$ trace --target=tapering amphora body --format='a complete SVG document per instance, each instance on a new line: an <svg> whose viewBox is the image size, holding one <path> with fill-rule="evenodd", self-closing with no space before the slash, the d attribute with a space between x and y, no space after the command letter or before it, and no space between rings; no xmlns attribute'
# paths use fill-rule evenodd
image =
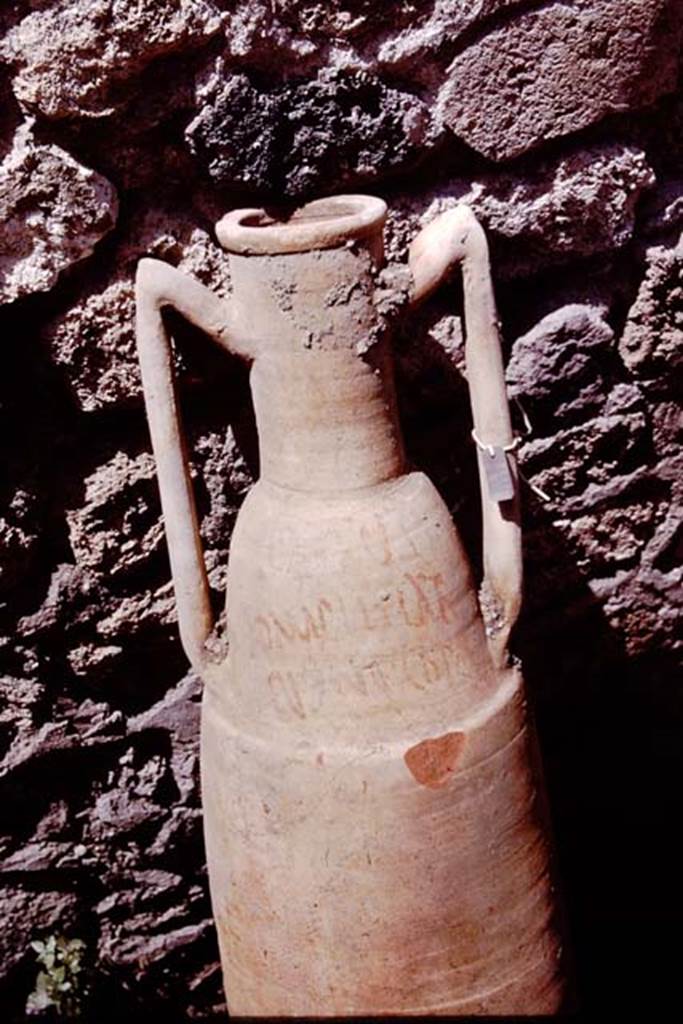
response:
<svg viewBox="0 0 683 1024"><path fill-rule="evenodd" d="M148 261L140 276L140 350L185 647L204 678L201 748L203 806L210 885L229 1011L236 1016L514 1015L557 1013L564 993L545 824L540 812L521 676L506 656L506 638L519 601L519 529L512 436L491 334L496 322L487 286L481 289L481 248L468 266L466 240L481 242L480 230L468 213L419 237L404 285L381 278L383 202L353 195L307 205L286 221L272 221L261 211L239 211L222 219L216 232L230 255L233 295L227 306L170 270ZM427 476L406 464L395 409L387 309L428 293L453 261L464 261L472 320L481 319L480 358L471 364L484 383L471 382L480 459L503 460L497 475L482 474L487 573L504 624L500 636L486 637L471 571L447 508ZM211 657L204 644L211 625L187 469L183 460L159 307L171 302L221 342L251 361L251 384L259 436L261 475L239 513L231 543L226 606L228 655ZM438 232L444 230L454 240L448 260Z"/></svg>

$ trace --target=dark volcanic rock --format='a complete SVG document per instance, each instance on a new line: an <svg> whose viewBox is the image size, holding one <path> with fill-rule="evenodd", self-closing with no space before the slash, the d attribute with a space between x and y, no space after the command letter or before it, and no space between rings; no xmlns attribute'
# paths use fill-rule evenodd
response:
<svg viewBox="0 0 683 1024"><path fill-rule="evenodd" d="M258 88L246 75L225 74L221 64L211 72L199 90L200 112L187 129L188 140L198 158L216 183L224 187L248 187L278 199L297 198L317 192L333 192L350 182L372 182L413 163L435 142L428 108L417 96L390 88L369 72L324 72L312 81L288 84L269 89Z"/></svg>
<svg viewBox="0 0 683 1024"><path fill-rule="evenodd" d="M534 328L514 343L506 375L511 394L524 398L524 405L534 420L537 408L550 413L555 424L585 416L601 407L607 393L601 365L605 363L614 346L614 333L597 311L589 306L571 305L559 309L543 318Z"/></svg>
<svg viewBox="0 0 683 1024"><path fill-rule="evenodd" d="M40 501L35 493L20 486L9 498L4 507L0 509L0 592L8 589L20 580L34 558L39 538L39 521L35 511Z"/></svg>
<svg viewBox="0 0 683 1024"><path fill-rule="evenodd" d="M658 371L674 377L679 373L683 362L683 235L674 248L656 247L648 250L646 270L635 301L629 312L619 347L620 353L629 369L640 376L650 376Z"/></svg>
<svg viewBox="0 0 683 1024"><path fill-rule="evenodd" d="M646 410L641 392L632 385L620 384L611 391L599 415L545 437L534 438L521 448L520 460L525 473L549 495L555 508L574 514L608 501L618 501L620 496L648 473L649 434Z"/></svg>
<svg viewBox="0 0 683 1024"><path fill-rule="evenodd" d="M48 932L68 931L77 919L78 899L73 893L56 889L52 891L36 892L27 888L8 886L0 890L0 904L3 909L3 927L0 931L0 955L5 973L31 952L30 942Z"/></svg>

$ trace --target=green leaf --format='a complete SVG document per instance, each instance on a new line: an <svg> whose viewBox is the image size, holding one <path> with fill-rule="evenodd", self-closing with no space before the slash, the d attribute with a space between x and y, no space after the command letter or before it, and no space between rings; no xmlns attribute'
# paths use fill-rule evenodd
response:
<svg viewBox="0 0 683 1024"><path fill-rule="evenodd" d="M59 1018L80 1018L89 993L87 977L81 962L87 947L85 942L79 938L69 939L62 935L52 935L43 940L35 940L30 944L44 968L37 974L34 992L29 995L26 1005L27 1012L40 1012L52 1008Z"/></svg>
<svg viewBox="0 0 683 1024"><path fill-rule="evenodd" d="M40 1012L53 1006L55 1003L49 990L49 980L46 974L41 972L37 977L34 991L28 997L26 1005L27 1010Z"/></svg>

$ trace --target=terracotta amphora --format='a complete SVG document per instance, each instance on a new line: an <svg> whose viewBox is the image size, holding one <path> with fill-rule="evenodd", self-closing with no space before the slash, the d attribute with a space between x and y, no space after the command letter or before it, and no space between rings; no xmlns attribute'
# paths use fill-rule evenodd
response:
<svg viewBox="0 0 683 1024"><path fill-rule="evenodd" d="M210 887L229 1011L236 1016L509 1015L553 1014L561 1008L563 979L548 846L520 672L507 655L508 636L521 604L521 558L517 477L486 240L470 209L458 206L426 226L411 247L409 268L382 271L385 203L371 196L347 195L311 202L279 221L258 208L231 212L216 225L217 237L229 254L233 293L227 302L161 261L141 260L137 280L139 354L174 581L181 638L188 658L204 681L201 746L203 808ZM394 399L390 339L391 311L420 302L460 263L464 279L467 372L482 485L485 585L496 612L487 636L471 572L448 510L429 479L406 462ZM242 506L231 542L227 592L227 654L211 653L212 617L191 484L174 393L171 351L159 311L169 305L249 364L260 449L260 477Z"/></svg>

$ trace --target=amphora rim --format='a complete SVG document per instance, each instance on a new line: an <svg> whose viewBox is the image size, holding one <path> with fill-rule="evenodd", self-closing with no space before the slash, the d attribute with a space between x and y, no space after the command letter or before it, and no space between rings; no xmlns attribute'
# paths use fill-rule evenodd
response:
<svg viewBox="0 0 683 1024"><path fill-rule="evenodd" d="M379 233L386 219L387 205L382 199L369 195L351 194L327 197L312 201L285 213L264 208L247 208L231 211L216 224L216 234L221 245L230 252L247 255L276 255L339 247L350 241Z"/></svg>

